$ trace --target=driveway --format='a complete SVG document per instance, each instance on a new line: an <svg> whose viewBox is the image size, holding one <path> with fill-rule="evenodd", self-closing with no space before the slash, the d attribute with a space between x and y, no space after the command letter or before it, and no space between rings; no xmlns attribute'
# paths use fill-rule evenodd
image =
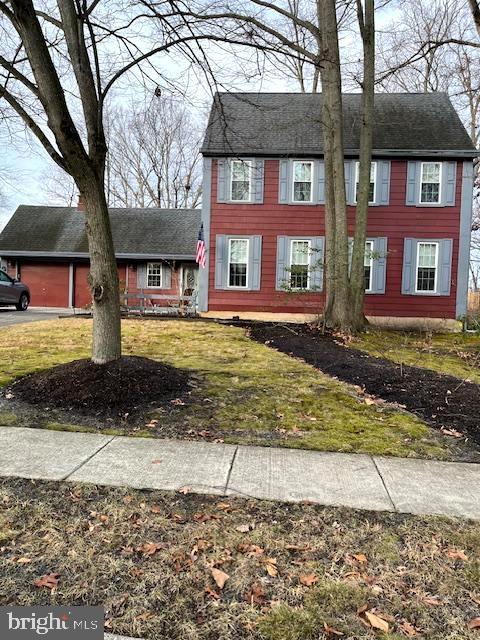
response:
<svg viewBox="0 0 480 640"><path fill-rule="evenodd" d="M52 309L48 310L38 309L29 309L25 312L17 311L11 308L0 308L0 327L37 321L56 319L61 314L71 313L71 310L67 309Z"/></svg>

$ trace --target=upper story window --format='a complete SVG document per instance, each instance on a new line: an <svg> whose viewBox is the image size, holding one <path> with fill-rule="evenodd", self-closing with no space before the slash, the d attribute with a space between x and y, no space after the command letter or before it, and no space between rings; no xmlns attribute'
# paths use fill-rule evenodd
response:
<svg viewBox="0 0 480 640"><path fill-rule="evenodd" d="M162 263L147 263L147 288L162 288Z"/></svg>
<svg viewBox="0 0 480 640"><path fill-rule="evenodd" d="M292 202L298 203L305 202L312 202L313 196L313 161L293 161L293 179L292 183L293 187L292 192Z"/></svg>
<svg viewBox="0 0 480 640"><path fill-rule="evenodd" d="M438 162L422 162L421 165L420 188L420 195L419 202L422 204L439 204L441 200L441 193L442 163Z"/></svg>
<svg viewBox="0 0 480 640"><path fill-rule="evenodd" d="M309 268L311 249L311 240L292 240L291 243L290 270L290 287L293 289L308 289L310 277Z"/></svg>
<svg viewBox="0 0 480 640"><path fill-rule="evenodd" d="M229 238L228 265L228 287L234 287L247 288L248 278L249 239Z"/></svg>
<svg viewBox="0 0 480 640"><path fill-rule="evenodd" d="M252 162L249 160L232 160L231 165L231 201L238 202L248 202L251 198L251 186Z"/></svg>
<svg viewBox="0 0 480 640"><path fill-rule="evenodd" d="M370 292L372 289L373 262L373 241L366 241L365 246L364 269L364 287L366 292Z"/></svg>
<svg viewBox="0 0 480 640"><path fill-rule="evenodd" d="M369 199L369 204L374 204L376 200L376 193L377 171L377 165L376 161L371 163L370 176ZM360 164L359 161L356 161L355 166L355 196L354 201L357 202L357 197L359 185L359 168Z"/></svg>
<svg viewBox="0 0 480 640"><path fill-rule="evenodd" d="M416 274L416 292L426 292L435 293L437 290L438 255L439 246L437 242L419 242L418 245Z"/></svg>

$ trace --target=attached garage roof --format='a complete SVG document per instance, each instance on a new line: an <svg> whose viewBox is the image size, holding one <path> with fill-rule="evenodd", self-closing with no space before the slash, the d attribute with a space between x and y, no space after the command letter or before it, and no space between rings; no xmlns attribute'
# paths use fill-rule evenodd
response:
<svg viewBox="0 0 480 640"><path fill-rule="evenodd" d="M201 213L199 209L165 209L149 208L143 209L113 208L109 210L116 255L120 258L144 259L153 258L178 259L191 259L195 257L198 233L201 222ZM77 208L20 205L0 235L0 256L65 257L85 257L89 254L85 230L85 213Z"/></svg>
<svg viewBox="0 0 480 640"><path fill-rule="evenodd" d="M214 100L201 152L207 156L245 156L249 155L280 156L323 156L323 138L321 121L322 95L301 93L217 93ZM388 156L413 155L465 156L470 157L479 155L447 95L443 93L413 94L407 93L380 93L375 95L374 116L373 149L375 154ZM361 94L343 94L344 132L344 145L346 155L358 155L361 123Z"/></svg>

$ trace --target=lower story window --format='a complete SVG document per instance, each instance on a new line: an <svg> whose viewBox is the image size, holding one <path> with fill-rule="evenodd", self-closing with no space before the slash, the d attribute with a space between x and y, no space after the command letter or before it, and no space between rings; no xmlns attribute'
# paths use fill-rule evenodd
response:
<svg viewBox="0 0 480 640"><path fill-rule="evenodd" d="M309 289L309 273L310 251L310 240L291 240L290 283L291 289Z"/></svg>
<svg viewBox="0 0 480 640"><path fill-rule="evenodd" d="M248 263L249 241L248 239L244 239L230 238L229 243L229 278L228 285L231 287L236 287L247 288L247 273Z"/></svg>
<svg viewBox="0 0 480 640"><path fill-rule="evenodd" d="M366 241L365 247L364 268L364 287L366 292L371 291L372 287L373 257L373 241Z"/></svg>
<svg viewBox="0 0 480 640"><path fill-rule="evenodd" d="M438 249L438 243L434 242L420 242L418 245L417 262L416 283L416 292L436 292L437 286Z"/></svg>
<svg viewBox="0 0 480 640"><path fill-rule="evenodd" d="M153 287L162 288L162 263L147 263L147 287Z"/></svg>

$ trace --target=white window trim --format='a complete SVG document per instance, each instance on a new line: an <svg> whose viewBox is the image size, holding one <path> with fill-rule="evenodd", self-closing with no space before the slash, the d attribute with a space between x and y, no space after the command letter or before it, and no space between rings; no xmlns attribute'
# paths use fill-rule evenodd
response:
<svg viewBox="0 0 480 640"><path fill-rule="evenodd" d="M252 173L253 164L252 160L232 159L230 166L230 201L237 203L247 203L251 202L252 198ZM234 163L240 163L248 166L249 170L248 172L249 186L248 195L248 199L242 200L235 200L232 195L233 191L233 167Z"/></svg>
<svg viewBox="0 0 480 640"><path fill-rule="evenodd" d="M308 246L308 252L307 273L307 286L305 289L300 287L290 287L292 291L301 291L310 290L311 277L310 266L310 258L312 250L310 245L312 244L310 239L302 238L290 238L290 256L289 265L291 270L293 261L293 242L306 242ZM291 271L290 272L290 285L291 283Z"/></svg>
<svg viewBox="0 0 480 640"><path fill-rule="evenodd" d="M228 257L227 288L232 289L244 290L250 288L248 287L249 281L249 267L250 245L250 239L243 237L232 237L228 239L229 246L228 249ZM230 275L231 255L231 251L232 241L246 241L247 245L246 260L246 282L245 286L237 285L230 285Z"/></svg>
<svg viewBox="0 0 480 640"><path fill-rule="evenodd" d="M443 163L435 161L422 161L420 164L419 194L419 204L427 205L440 205L442 201L442 193L443 171ZM439 173L439 197L438 201L434 202L426 202L422 200L422 186L424 183L422 182L423 174L423 167L428 164L436 164L440 166ZM430 184L429 182L424 184Z"/></svg>
<svg viewBox="0 0 480 640"><path fill-rule="evenodd" d="M373 200L367 204L374 205L377 199L377 161L372 161L371 164L373 167L373 182L374 186L373 195ZM359 161L356 161L355 166L355 180L354 187L355 191L354 198L354 203L357 203L357 185L359 181Z"/></svg>
<svg viewBox="0 0 480 640"><path fill-rule="evenodd" d="M291 198L291 202L296 204L300 204L313 203L314 178L315 178L314 174L315 168L314 162L311 160L293 160L292 163L292 179ZM295 186L295 164L310 164L311 168L311 179L310 183L311 185L310 196L309 200L294 200Z"/></svg>
<svg viewBox="0 0 480 640"><path fill-rule="evenodd" d="M416 259L415 282L415 293L423 294L428 295L436 294L438 286L438 270L439 248L439 242L435 241L418 241L416 248ZM418 279L419 259L420 253L419 249L421 245L433 245L436 247L435 258L435 271L434 290L418 290Z"/></svg>
<svg viewBox="0 0 480 640"><path fill-rule="evenodd" d="M162 289L163 287L163 264L159 262L148 262L146 266L146 287L144 288L151 289ZM161 267L160 272L160 285L152 286L154 285L149 285L149 266L154 264L160 264ZM158 273L153 275L158 276Z"/></svg>
<svg viewBox="0 0 480 640"><path fill-rule="evenodd" d="M369 288L365 289L365 293L371 293L372 291L373 277L373 261L374 241L372 240L366 240L365 247L365 251L367 251L367 245L368 243L371 247L370 252L369 265L366 265L364 259L364 267L366 266L370 266L370 275Z"/></svg>

